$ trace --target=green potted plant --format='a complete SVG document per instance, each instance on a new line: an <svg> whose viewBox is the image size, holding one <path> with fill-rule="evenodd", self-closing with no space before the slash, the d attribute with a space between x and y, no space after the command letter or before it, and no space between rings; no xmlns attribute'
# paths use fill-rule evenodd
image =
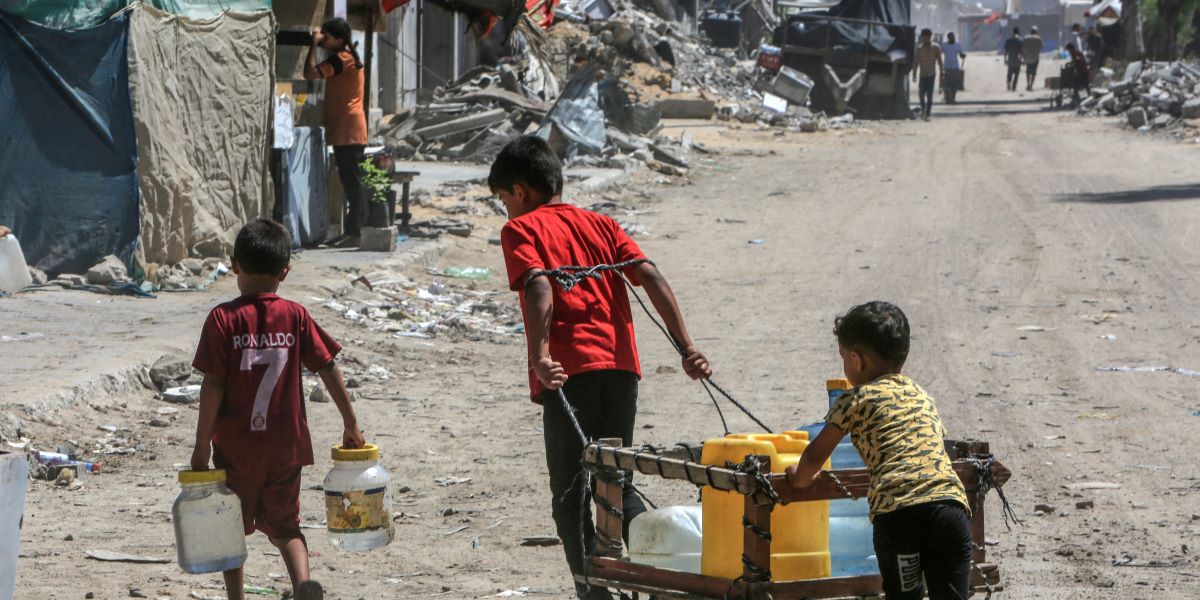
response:
<svg viewBox="0 0 1200 600"><path fill-rule="evenodd" d="M395 192L391 188L391 179L389 174L384 170L374 165L371 160L367 159L362 162L360 166L363 178L363 184L368 194L368 212L367 225L373 227L386 227L391 224L394 211Z"/></svg>

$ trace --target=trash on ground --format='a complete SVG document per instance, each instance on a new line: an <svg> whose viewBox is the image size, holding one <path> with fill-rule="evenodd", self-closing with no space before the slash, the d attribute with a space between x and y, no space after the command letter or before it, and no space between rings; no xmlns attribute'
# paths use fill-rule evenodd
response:
<svg viewBox="0 0 1200 600"><path fill-rule="evenodd" d="M1172 372L1192 377L1200 377L1200 371L1185 368L1166 366L1118 366L1116 367L1096 367L1095 371L1104 372L1136 372L1140 373L1159 372Z"/></svg>
<svg viewBox="0 0 1200 600"><path fill-rule="evenodd" d="M100 561L109 562L123 562L136 563L159 564L166 564L174 562L174 558L163 558L130 554L106 550L89 550L84 554L87 558Z"/></svg>

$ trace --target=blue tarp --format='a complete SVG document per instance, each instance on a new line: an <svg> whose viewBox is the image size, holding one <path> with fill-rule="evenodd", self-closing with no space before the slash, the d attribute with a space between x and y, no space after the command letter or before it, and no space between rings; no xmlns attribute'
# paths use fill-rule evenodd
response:
<svg viewBox="0 0 1200 600"><path fill-rule="evenodd" d="M105 256L113 253L129 264L139 232L139 209L134 128L128 84L127 45L129 18L125 14L94 28L71 31L52 30L0 11L0 131L0 222L10 226L20 237L29 263L53 275L64 272L82 273Z"/></svg>

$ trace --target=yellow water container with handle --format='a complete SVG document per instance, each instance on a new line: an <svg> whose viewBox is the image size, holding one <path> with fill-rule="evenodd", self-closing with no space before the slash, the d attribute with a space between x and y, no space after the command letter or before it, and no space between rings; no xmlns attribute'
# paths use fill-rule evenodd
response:
<svg viewBox="0 0 1200 600"><path fill-rule="evenodd" d="M821 578L831 576L831 567L828 538L829 510L827 501L778 504L772 512L771 572L773 581ZM701 562L701 574L733 579L743 575L743 566L745 495L705 487L702 491L703 540ZM749 454L770 456L772 473L783 473L788 466L797 464L809 442L807 432L785 432L778 434L731 434L725 437L707 440L704 444L701 463L724 467L728 463L740 464Z"/></svg>

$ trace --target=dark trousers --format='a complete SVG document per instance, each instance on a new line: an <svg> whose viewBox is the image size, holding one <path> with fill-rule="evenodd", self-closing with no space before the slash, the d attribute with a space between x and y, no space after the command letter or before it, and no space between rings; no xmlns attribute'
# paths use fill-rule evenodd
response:
<svg viewBox="0 0 1200 600"><path fill-rule="evenodd" d="M1009 90L1016 90L1019 82L1020 73L1021 67L1020 63L1008 65L1007 80L1007 86Z"/></svg>
<svg viewBox="0 0 1200 600"><path fill-rule="evenodd" d="M367 211L367 200L363 186L360 165L364 158L365 146L360 145L333 146L338 173L345 193L346 210L343 225L343 233L352 237L360 236L362 226L366 223Z"/></svg>
<svg viewBox="0 0 1200 600"><path fill-rule="evenodd" d="M934 95L936 76L919 77L919 86L918 88L921 111L923 117L928 117L931 113Z"/></svg>
<svg viewBox="0 0 1200 600"><path fill-rule="evenodd" d="M539 398L544 408L544 434L552 500L552 514L572 574L583 573L583 548L592 546L595 533L591 510L591 498L581 510L582 495L581 456L584 447L563 408L557 392L544 391ZM631 445L636 411L638 380L633 372L614 370L602 370L571 375L563 390L585 434L593 440L604 438L620 438L625 446ZM647 509L630 486L626 486L623 495L623 508L626 539L628 535L628 523ZM587 596L585 586L576 585L581 598L608 598L608 591L596 589Z"/></svg>
<svg viewBox="0 0 1200 600"><path fill-rule="evenodd" d="M972 543L969 520L965 509L956 501L939 501L905 508L875 516L873 539L882 578L886 600L921 600L927 588L930 600L966 600L970 594L969 585Z"/></svg>

